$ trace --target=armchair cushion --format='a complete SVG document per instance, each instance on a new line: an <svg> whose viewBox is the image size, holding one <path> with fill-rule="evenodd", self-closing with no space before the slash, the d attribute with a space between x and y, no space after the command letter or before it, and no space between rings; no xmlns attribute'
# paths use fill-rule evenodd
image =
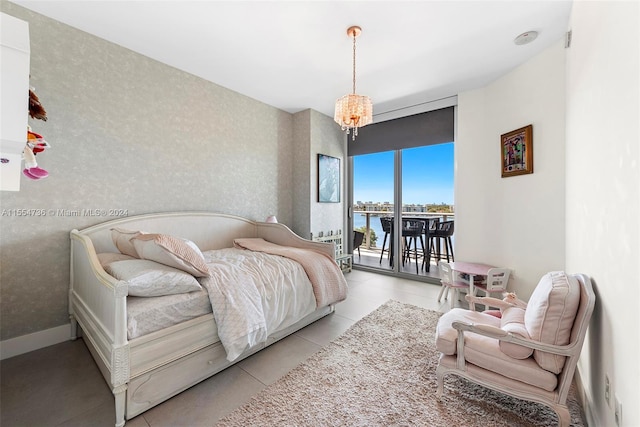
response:
<svg viewBox="0 0 640 427"><path fill-rule="evenodd" d="M524 324L532 340L555 345L565 345L569 343L570 337L580 300L580 285L575 277L569 277L563 272L549 272L542 277L530 298L524 316ZM556 374L561 372L565 362L565 356L554 355L538 350L534 350L534 357L537 363L544 369Z"/></svg>
<svg viewBox="0 0 640 427"><path fill-rule="evenodd" d="M541 368L533 358L517 359L511 357L502 352L496 339L472 333L465 332L465 336L470 335L465 345L465 360L469 363L498 374L497 377L506 377L541 388L548 391L553 391L557 385L557 376Z"/></svg>

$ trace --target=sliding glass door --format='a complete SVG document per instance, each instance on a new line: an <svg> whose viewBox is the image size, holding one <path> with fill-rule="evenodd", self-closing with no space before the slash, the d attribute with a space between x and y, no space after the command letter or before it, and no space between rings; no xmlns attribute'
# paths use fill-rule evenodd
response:
<svg viewBox="0 0 640 427"><path fill-rule="evenodd" d="M354 258L354 263L387 270L393 269L391 254L391 235L390 230L384 223L385 218L394 216L394 161L395 151L367 154L353 157L353 201L351 205L353 209L352 222L354 232L364 233L363 243L360 247L359 256L357 249Z"/></svg>
<svg viewBox="0 0 640 427"><path fill-rule="evenodd" d="M367 268L379 269L405 275L428 277L437 277L436 261L429 255L430 229L435 229L438 223L453 216L453 142L353 156L352 226L354 231L364 233L363 243L354 255L354 264Z"/></svg>

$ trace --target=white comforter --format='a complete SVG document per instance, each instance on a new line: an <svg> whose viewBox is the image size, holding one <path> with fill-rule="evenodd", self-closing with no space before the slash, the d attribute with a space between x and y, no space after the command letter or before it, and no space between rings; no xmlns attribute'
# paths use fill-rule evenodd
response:
<svg viewBox="0 0 640 427"><path fill-rule="evenodd" d="M300 264L287 258L258 252L254 252L233 248L226 249L204 252L205 258L211 272L211 277L199 279L200 283L207 289L218 329L218 335L226 351L228 360L233 361L247 349L266 340L270 334L286 328L316 310L316 301L311 284L304 270Z"/></svg>

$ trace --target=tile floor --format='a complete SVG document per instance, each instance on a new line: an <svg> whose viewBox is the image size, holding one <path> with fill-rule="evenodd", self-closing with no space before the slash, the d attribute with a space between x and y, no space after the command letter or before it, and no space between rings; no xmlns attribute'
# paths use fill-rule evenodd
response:
<svg viewBox="0 0 640 427"><path fill-rule="evenodd" d="M353 324L388 300L393 299L430 309L445 311L449 308L448 302L437 303L440 286L356 270L346 275L350 290L348 299L337 306L336 312L324 318L140 415L126 422L127 427L196 426L213 426L217 420L229 413L337 337ZM113 426L115 421L113 397L82 340L70 341L4 360L0 364L0 425L4 427L87 426Z"/></svg>

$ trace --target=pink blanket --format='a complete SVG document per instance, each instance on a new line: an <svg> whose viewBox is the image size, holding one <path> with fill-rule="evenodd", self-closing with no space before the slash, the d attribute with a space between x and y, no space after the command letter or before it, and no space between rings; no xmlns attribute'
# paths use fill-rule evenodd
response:
<svg viewBox="0 0 640 427"><path fill-rule="evenodd" d="M318 308L346 299L347 293L347 283L340 269L334 260L327 255L312 250L283 246L268 242L261 238L241 238L234 240L234 245L239 248L281 256L289 258L301 264L312 284L315 297Z"/></svg>

